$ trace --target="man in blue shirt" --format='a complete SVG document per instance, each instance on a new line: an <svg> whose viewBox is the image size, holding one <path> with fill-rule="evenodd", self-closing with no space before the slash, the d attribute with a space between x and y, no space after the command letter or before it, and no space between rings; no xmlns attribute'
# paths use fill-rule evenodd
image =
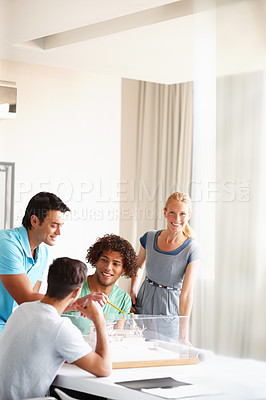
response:
<svg viewBox="0 0 266 400"><path fill-rule="evenodd" d="M63 224L63 214L71 210L55 195L48 192L40 192L33 197L29 202L22 221L22 227L10 229L0 231L0 335L8 318L17 304L41 299L43 295L38 293L41 285L43 273L47 265L48 257L48 250L47 245L52 246L55 244L57 236L60 235L60 231Z"/></svg>

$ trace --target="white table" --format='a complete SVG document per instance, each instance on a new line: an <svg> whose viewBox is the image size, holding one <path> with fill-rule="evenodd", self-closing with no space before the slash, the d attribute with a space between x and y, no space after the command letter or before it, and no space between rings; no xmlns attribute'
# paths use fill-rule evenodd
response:
<svg viewBox="0 0 266 400"><path fill-rule="evenodd" d="M95 395L114 400L157 400L161 398L159 397L139 391L129 389L115 383L116 382L154 378L171 377L177 380L191 383L197 385L203 385L211 389L220 394L196 397L196 400L208 400L212 399L221 400L227 399L238 400L266 399L266 362L261 362L252 360L244 359L231 358L213 355L204 361L194 365L185 365L166 367L134 368L113 370L109 378L98 378L72 365L63 365L58 376L54 381L54 385L62 388L66 388Z"/></svg>

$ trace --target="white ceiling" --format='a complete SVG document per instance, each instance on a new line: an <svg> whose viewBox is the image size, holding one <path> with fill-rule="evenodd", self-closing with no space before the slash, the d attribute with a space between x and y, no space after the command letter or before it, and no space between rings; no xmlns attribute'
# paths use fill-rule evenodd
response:
<svg viewBox="0 0 266 400"><path fill-rule="evenodd" d="M217 74L240 72L265 68L266 30L266 0L146 0L0 0L0 58L24 62L77 70L88 71L130 78L165 83L174 83L195 79L195 64L207 62L206 58L201 59L197 50L198 46L209 47L209 51L215 53ZM208 39L213 39L211 45ZM217 8L213 8L216 2Z"/></svg>

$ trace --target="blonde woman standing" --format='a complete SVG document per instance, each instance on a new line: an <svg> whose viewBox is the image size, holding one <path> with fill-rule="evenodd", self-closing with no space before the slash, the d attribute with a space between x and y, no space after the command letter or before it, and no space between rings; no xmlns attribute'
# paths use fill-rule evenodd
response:
<svg viewBox="0 0 266 400"><path fill-rule="evenodd" d="M188 194L178 192L174 192L167 199L164 209L164 213L167 223L166 229L155 231L150 231L144 234L140 239L141 246L138 257L138 268L141 269L146 263L146 276L137 295L138 278L132 278L130 293L133 305L132 310L138 314L159 315L169 315L190 316L193 302L193 291L199 269L201 254L199 245L195 242L193 232L189 224L189 220L191 216L191 201ZM180 333L183 342L190 345L188 337L188 326L184 327Z"/></svg>

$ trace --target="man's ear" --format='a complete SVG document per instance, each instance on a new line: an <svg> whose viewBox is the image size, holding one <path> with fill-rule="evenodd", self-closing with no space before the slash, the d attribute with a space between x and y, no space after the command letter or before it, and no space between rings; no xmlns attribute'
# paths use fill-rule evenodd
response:
<svg viewBox="0 0 266 400"><path fill-rule="evenodd" d="M81 287L78 287L74 289L71 294L71 298L77 298L79 295L81 291Z"/></svg>
<svg viewBox="0 0 266 400"><path fill-rule="evenodd" d="M35 215L31 215L30 220L32 228L33 227L35 227L40 224L39 218Z"/></svg>

